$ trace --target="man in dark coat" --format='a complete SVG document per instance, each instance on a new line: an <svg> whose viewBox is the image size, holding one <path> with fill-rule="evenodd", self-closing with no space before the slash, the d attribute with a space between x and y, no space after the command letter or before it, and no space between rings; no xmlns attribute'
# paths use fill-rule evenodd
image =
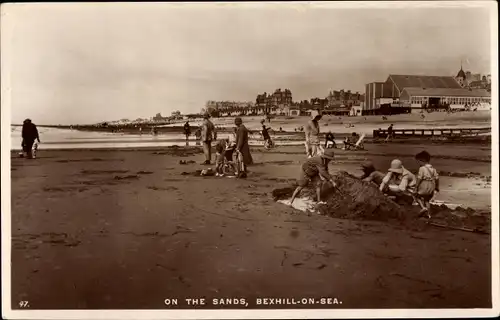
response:
<svg viewBox="0 0 500 320"><path fill-rule="evenodd" d="M217 135L215 127L211 121L209 120L210 116L207 112L204 116L204 118L203 123L201 129L201 137L203 144L203 149L205 157L205 161L206 162L202 163L207 165L211 163L211 142L217 139Z"/></svg>
<svg viewBox="0 0 500 320"><path fill-rule="evenodd" d="M236 131L236 154L237 154L240 166L238 176L241 178L246 178L247 174L247 166L253 164L253 160L250 151L248 133L248 129L242 124L242 120L239 116L235 119Z"/></svg>
<svg viewBox="0 0 500 320"><path fill-rule="evenodd" d="M30 119L26 119L23 123L22 132L22 137L23 141L22 143L23 147L23 151L25 155L28 159L32 159L33 158L32 151L33 145L36 139L40 144L39 134L36 125L32 123Z"/></svg>
<svg viewBox="0 0 500 320"><path fill-rule="evenodd" d="M187 142L191 133L191 130L190 125L188 120L184 125L184 133L186 137L186 140Z"/></svg>

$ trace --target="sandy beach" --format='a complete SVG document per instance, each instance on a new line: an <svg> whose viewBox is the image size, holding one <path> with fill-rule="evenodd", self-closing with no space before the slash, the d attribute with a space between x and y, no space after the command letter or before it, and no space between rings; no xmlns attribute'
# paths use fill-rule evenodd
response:
<svg viewBox="0 0 500 320"><path fill-rule="evenodd" d="M305 155L300 146L282 146L274 150L252 149L255 164L246 180L183 175L203 168L201 150L196 147L180 147L112 150L41 150L37 160L24 160L12 152L12 308L17 309L19 301L28 300L33 309L165 309L164 300L168 298L200 297L213 298L246 298L250 307L275 308L291 306L255 306L255 297L338 298L342 303L327 308L491 308L491 240L489 235L431 227L413 228L391 222L355 221L307 214L275 202L271 196L272 190L294 183ZM491 148L484 145L396 144L370 144L367 151L336 151L336 159L330 166L330 172L344 171L359 175L360 162L370 158L380 170L386 170L394 156L400 158L407 168L415 172L418 167L413 155L425 149L433 155L433 164L441 173L441 192L437 199L477 210L491 210ZM295 308L324 308L324 305L296 305ZM237 305L221 306L207 305L208 308L241 308ZM197 163L181 165L178 160L192 160Z"/></svg>

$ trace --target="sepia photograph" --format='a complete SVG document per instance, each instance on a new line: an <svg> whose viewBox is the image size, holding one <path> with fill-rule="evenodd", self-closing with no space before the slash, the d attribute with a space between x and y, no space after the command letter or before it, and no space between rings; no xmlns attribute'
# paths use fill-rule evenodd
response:
<svg viewBox="0 0 500 320"><path fill-rule="evenodd" d="M340 2L165 2L7 3L1 5L1 149L2 317L8 319L198 319L437 317L499 316L498 103L498 11L496 1L376 1Z"/></svg>

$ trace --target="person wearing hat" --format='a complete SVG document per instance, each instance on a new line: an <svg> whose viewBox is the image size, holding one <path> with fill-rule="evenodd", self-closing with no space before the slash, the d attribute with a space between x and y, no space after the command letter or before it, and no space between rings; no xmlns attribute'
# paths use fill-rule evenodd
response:
<svg viewBox="0 0 500 320"><path fill-rule="evenodd" d="M405 168L403 167L402 162L398 159L394 159L391 163L391 165L379 188L381 192L387 191L387 193L396 196L413 196L416 190L416 179L415 175Z"/></svg>
<svg viewBox="0 0 500 320"><path fill-rule="evenodd" d="M332 149L328 149L321 155L315 156L308 159L302 166L299 180L298 181L298 185L293 194L290 203L291 206L299 192L309 185L311 184L316 187L317 199L318 203L324 203L321 200L321 186L324 180L329 181L335 188L336 185L328 171L328 165L330 161L334 159L334 152Z"/></svg>
<svg viewBox="0 0 500 320"><path fill-rule="evenodd" d="M311 120L307 124L305 128L305 136L306 142L305 140L306 153L309 158L315 156L319 154L323 151L320 144L320 140L319 136L320 132L319 120L323 117L319 111L313 110L311 113Z"/></svg>
<svg viewBox="0 0 500 320"><path fill-rule="evenodd" d="M382 182L385 176L382 172L376 170L375 166L374 165L371 161L365 161L361 166L361 168L363 172L362 176L359 178L366 182L371 182L379 186Z"/></svg>
<svg viewBox="0 0 500 320"><path fill-rule="evenodd" d="M202 124L201 137L203 144L203 149L205 157L205 160L203 164L208 164L208 166L211 162L211 145L212 141L216 139L216 131L215 127L211 121L209 120L210 116L207 112L204 115L204 119Z"/></svg>
<svg viewBox="0 0 500 320"><path fill-rule="evenodd" d="M38 131L36 125L32 123L31 119L27 119L23 121L22 134L22 145L24 154L27 159L33 159L33 152L32 154L33 147L35 140L39 142L40 144L40 140Z"/></svg>
<svg viewBox="0 0 500 320"><path fill-rule="evenodd" d="M236 132L236 155L238 158L238 172L237 176L240 178L246 178L247 174L247 166L253 164L253 160L250 152L249 141L249 133L248 129L244 126L241 117L235 118Z"/></svg>

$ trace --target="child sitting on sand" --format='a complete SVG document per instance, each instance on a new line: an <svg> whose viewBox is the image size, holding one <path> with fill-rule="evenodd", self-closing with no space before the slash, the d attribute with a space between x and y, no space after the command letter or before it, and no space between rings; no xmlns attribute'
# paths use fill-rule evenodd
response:
<svg viewBox="0 0 500 320"><path fill-rule="evenodd" d="M425 214L428 218L431 218L430 211L430 201L434 195L435 192L439 192L439 177L437 172L430 163L431 156L428 152L422 151L415 156L416 160L419 162L420 166L417 177L416 188L416 199L422 209L420 212L421 216Z"/></svg>

